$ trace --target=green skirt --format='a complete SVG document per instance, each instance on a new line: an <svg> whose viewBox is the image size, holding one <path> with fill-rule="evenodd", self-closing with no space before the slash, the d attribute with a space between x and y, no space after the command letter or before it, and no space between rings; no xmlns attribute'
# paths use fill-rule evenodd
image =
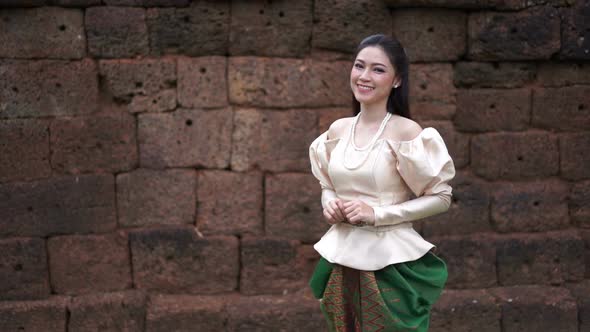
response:
<svg viewBox="0 0 590 332"><path fill-rule="evenodd" d="M417 260L390 265L378 271L362 271L330 263L322 257L318 263L309 283L315 297L320 300L320 307L328 323L330 331L360 331L364 332L375 331L416 331L423 332L428 330L430 313L430 309L440 296L448 276L446 263L432 252L429 252Z"/></svg>

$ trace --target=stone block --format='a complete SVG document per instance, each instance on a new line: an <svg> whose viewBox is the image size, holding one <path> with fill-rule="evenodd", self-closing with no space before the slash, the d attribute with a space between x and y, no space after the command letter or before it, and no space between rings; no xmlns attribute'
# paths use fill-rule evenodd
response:
<svg viewBox="0 0 590 332"><path fill-rule="evenodd" d="M139 114L138 119L138 136L141 166L151 168L182 167L226 168L229 164L230 156L233 115L232 109L210 110L190 110L180 109L170 113Z"/></svg>
<svg viewBox="0 0 590 332"><path fill-rule="evenodd" d="M350 117L354 115L351 106L350 108L342 107L336 108L325 108L317 110L318 122L318 132L323 133L328 130L331 124L335 121L341 118Z"/></svg>
<svg viewBox="0 0 590 332"><path fill-rule="evenodd" d="M83 12L77 9L70 9L55 7L40 7L29 9L18 9L4 10L0 12L0 50L0 58L19 58L36 59L40 58L61 59L80 59L86 55L86 43Z"/></svg>
<svg viewBox="0 0 590 332"><path fill-rule="evenodd" d="M491 215L495 230L503 233L514 232L541 232L566 228L570 226L568 211L567 198L569 187L567 183L554 179L526 182L512 182L495 184L492 188Z"/></svg>
<svg viewBox="0 0 590 332"><path fill-rule="evenodd" d="M560 49L560 20L558 10L551 6L539 6L513 13L501 12L475 12L469 15L468 28L469 58L476 60L492 61L501 60L535 60L548 59Z"/></svg>
<svg viewBox="0 0 590 332"><path fill-rule="evenodd" d="M459 171L450 183L453 189L452 195L452 202L449 210L439 215L432 216L421 221L422 225L422 232L428 237L435 235L454 235L478 233L491 231L489 207L490 203L489 185L483 181L466 171Z"/></svg>
<svg viewBox="0 0 590 332"><path fill-rule="evenodd" d="M312 60L248 57L231 57L228 62L229 94L231 103L240 105L270 108L311 107L350 106L352 100L349 82L349 74L352 63L348 61L335 61L329 62Z"/></svg>
<svg viewBox="0 0 590 332"><path fill-rule="evenodd" d="M225 331L225 323L227 319L225 311L225 299L219 296L170 295L160 294L150 296L150 303L147 314L146 321L146 331L150 332L165 331L185 332L200 331Z"/></svg>
<svg viewBox="0 0 590 332"><path fill-rule="evenodd" d="M537 80L541 85L551 87L559 87L580 84L590 84L590 66L583 63L543 63L539 65L537 76Z"/></svg>
<svg viewBox="0 0 590 332"><path fill-rule="evenodd" d="M318 181L311 174L283 173L272 175L267 175L265 181L265 230L267 235L300 240L307 242L318 241L329 227L323 216L321 204L321 190Z"/></svg>
<svg viewBox="0 0 590 332"><path fill-rule="evenodd" d="M56 6L65 7L86 7L97 6L101 5L101 0L48 0L49 4Z"/></svg>
<svg viewBox="0 0 590 332"><path fill-rule="evenodd" d="M466 27L467 15L462 11L442 9L402 9L393 11L392 15L393 25L393 32L399 39L405 50L408 57L411 62L419 62L452 61L456 60L463 56L466 49Z"/></svg>
<svg viewBox="0 0 590 332"><path fill-rule="evenodd" d="M523 62L465 62L456 62L454 70L454 82L456 86L471 88L518 88L532 82L535 78L536 68L535 64Z"/></svg>
<svg viewBox="0 0 590 332"><path fill-rule="evenodd" d="M575 299L573 299L567 289L555 287L535 286L521 286L507 287L491 289L490 291L497 299L502 311L502 331L508 332L525 331L563 331L574 332L578 331L577 311Z"/></svg>
<svg viewBox="0 0 590 332"><path fill-rule="evenodd" d="M565 130L587 130L590 126L590 87L584 86L571 86L573 87L555 88L539 88L533 90L532 124L535 126L548 129Z"/></svg>
<svg viewBox="0 0 590 332"><path fill-rule="evenodd" d="M225 171L212 170L199 172L197 193L198 201L197 226L202 234L247 234L262 235L264 231L263 220L263 179L262 174L257 172L247 173L241 173Z"/></svg>
<svg viewBox="0 0 590 332"><path fill-rule="evenodd" d="M67 306L69 301L69 297L59 296L54 296L46 300L28 301L4 301L0 302L0 331L33 331L56 332L62 332L67 330Z"/></svg>
<svg viewBox="0 0 590 332"><path fill-rule="evenodd" d="M441 237L430 237L429 241L437 246L437 255L445 261L448 271L448 279L445 287L460 289L465 288L485 288L497 285L495 257L496 253L494 246L494 240L489 234L483 233L472 235Z"/></svg>
<svg viewBox="0 0 590 332"><path fill-rule="evenodd" d="M590 228L590 181L580 181L572 185L571 191L569 195L569 213L573 224L585 228Z"/></svg>
<svg viewBox="0 0 590 332"><path fill-rule="evenodd" d="M150 96L135 95L129 104L128 107L129 112L133 113L154 112L161 112L172 111L176 108L177 104L177 94L176 90L172 89L168 89L166 90L162 90Z"/></svg>
<svg viewBox="0 0 590 332"><path fill-rule="evenodd" d="M149 51L148 34L145 19L145 10L141 8L135 8L113 7L101 6L88 8L85 13L85 24L88 42L88 49L91 56L103 58L128 58L140 55L147 55Z"/></svg>
<svg viewBox="0 0 590 332"><path fill-rule="evenodd" d="M457 107L454 122L458 130L470 132L503 131L521 131L527 129L530 123L531 111L531 91L528 89L513 89L509 90L491 89L459 89L457 95Z"/></svg>
<svg viewBox="0 0 590 332"><path fill-rule="evenodd" d="M214 55L223 55L227 54L229 35L229 18L230 12L229 1L224 0L220 1L207 0L192 3L190 7L182 8L151 8L146 11L146 18L150 39L151 55L174 54L182 54L191 56Z"/></svg>
<svg viewBox="0 0 590 332"><path fill-rule="evenodd" d="M584 244L581 238L573 231L555 231L540 234L530 233L519 233L503 236L497 240L497 263L499 284L505 286L528 284L547 285L558 285L568 281L578 281L584 279Z"/></svg>
<svg viewBox="0 0 590 332"><path fill-rule="evenodd" d="M44 240L37 238L15 238L0 240L0 249L3 254L0 258L0 300L24 300L41 299L49 297L51 290L49 286L49 279L47 263L47 254Z"/></svg>
<svg viewBox="0 0 590 332"><path fill-rule="evenodd" d="M468 290L452 290L448 289L444 290L438 302L433 306L429 331L436 332L445 332L449 331L458 332L501 332L501 311L495 302L495 298L482 289Z"/></svg>
<svg viewBox="0 0 590 332"><path fill-rule="evenodd" d="M576 299L577 303L579 324L579 332L586 332L590 331L590 280L587 279L581 282L565 285L570 291L571 295Z"/></svg>
<svg viewBox="0 0 590 332"><path fill-rule="evenodd" d="M126 289L131 287L131 271L127 235L122 232L102 235L76 235L52 237L48 239L48 249L52 288L56 293L70 295L90 293L99 291L106 292Z"/></svg>
<svg viewBox="0 0 590 332"><path fill-rule="evenodd" d="M562 22L561 27L561 43L560 58L563 59L590 60L590 2L586 1L572 1L573 6L559 9Z"/></svg>
<svg viewBox="0 0 590 332"><path fill-rule="evenodd" d="M199 235L195 228L189 227L171 228L144 230L135 231L129 234L133 270L134 286L139 289L176 294L209 294L232 291L238 288L239 265L239 256L238 241L235 237L227 236L213 236L204 238Z"/></svg>
<svg viewBox="0 0 590 332"><path fill-rule="evenodd" d="M419 120L452 120L455 112L456 94L456 90L453 83L453 69L451 64L412 64L410 70L410 107L412 118Z"/></svg>
<svg viewBox="0 0 590 332"><path fill-rule="evenodd" d="M306 171L310 170L309 161L309 146L317 136L317 120L316 113L311 110L295 110L281 111L246 109L241 109L236 111L234 119L233 145L232 150L231 164L233 170L242 171L253 169L269 170L274 172L285 171Z"/></svg>
<svg viewBox="0 0 590 332"><path fill-rule="evenodd" d="M520 133L493 133L477 135L471 138L471 165L474 173L487 179L492 180L501 179L516 180L547 177L558 174L559 168L559 156L557 140L555 136L543 132L531 131Z"/></svg>
<svg viewBox="0 0 590 332"><path fill-rule="evenodd" d="M449 121L420 121L423 128L431 127L435 128L439 132L445 143L449 152L449 153L453 160L455 168L459 169L465 167L469 164L469 149L470 135L468 134L457 131L453 123Z"/></svg>
<svg viewBox="0 0 590 332"><path fill-rule="evenodd" d="M0 160L0 182L4 182L24 180L29 180L51 176L51 166L49 160L50 155L49 142L49 122L45 120L29 119L0 120L0 154L2 157Z"/></svg>
<svg viewBox="0 0 590 332"><path fill-rule="evenodd" d="M309 53L312 28L313 1L309 0L299 1L288 1L284 0L271 2L258 0L257 1L237 2L231 2L231 17L229 51L233 55L253 55L275 57L302 57Z"/></svg>
<svg viewBox="0 0 590 332"><path fill-rule="evenodd" d="M3 211L3 216L0 220L0 236L4 237L15 236L35 236L42 237L57 234L107 232L116 228L115 191L113 175L80 175L78 176L58 177L42 180L4 184L0 184L0 211Z"/></svg>
<svg viewBox="0 0 590 332"><path fill-rule="evenodd" d="M129 114L121 113L90 116L84 116L72 118L59 118L52 121L50 128L50 142L52 151L51 162L53 169L60 173L69 173L76 174L90 172L114 172L125 171L135 168L138 163L135 118Z"/></svg>
<svg viewBox="0 0 590 332"><path fill-rule="evenodd" d="M189 0L103 0L104 3L109 6L134 6L155 7L185 7L189 5L191 1Z"/></svg>
<svg viewBox="0 0 590 332"><path fill-rule="evenodd" d="M561 134L559 138L560 160L560 175L565 178L571 180L577 180L590 179L590 170L588 166L590 163L590 131L585 131L585 132Z"/></svg>
<svg viewBox="0 0 590 332"><path fill-rule="evenodd" d="M266 238L246 237L241 240L241 256L240 293L248 295L271 294L286 294L296 292L307 287L307 281L304 277L302 267L304 261L299 259L298 254L298 242L293 240L289 241L281 238Z"/></svg>
<svg viewBox="0 0 590 332"><path fill-rule="evenodd" d="M0 118L48 117L53 116L70 116L95 113L98 107L98 88L97 69L93 60L87 59L80 61L74 61L70 62L47 60L30 61L26 60L0 60Z"/></svg>
<svg viewBox="0 0 590 332"><path fill-rule="evenodd" d="M382 1L358 1L336 0L319 0L314 2L313 26L312 39L312 47L316 48L349 53L354 53L357 46L364 38L370 35L379 33L390 34L392 30L392 19L389 10Z"/></svg>
<svg viewBox="0 0 590 332"><path fill-rule="evenodd" d="M147 298L146 294L136 291L123 291L121 292L106 293L85 295L73 297L71 302L68 306L69 312L68 331L75 331L90 330L99 331L115 331L144 332Z"/></svg>
<svg viewBox="0 0 590 332"><path fill-rule="evenodd" d="M228 106L228 90L226 77L227 67L227 58L218 56L210 57L188 58L178 58L178 100L180 105L187 108L216 108Z"/></svg>
<svg viewBox="0 0 590 332"><path fill-rule="evenodd" d="M117 174L117 196L118 222L120 226L129 227L156 225L193 224L195 219L197 174L194 170L184 169L151 170L146 169L138 169L128 173Z"/></svg>

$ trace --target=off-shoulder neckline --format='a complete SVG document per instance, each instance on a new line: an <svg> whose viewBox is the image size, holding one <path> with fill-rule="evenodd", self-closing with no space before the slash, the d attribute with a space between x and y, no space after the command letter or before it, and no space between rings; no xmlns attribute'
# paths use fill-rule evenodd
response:
<svg viewBox="0 0 590 332"><path fill-rule="evenodd" d="M408 144L414 142L423 136L424 133L428 130L428 131L433 130L437 132L436 128L432 127L426 127L421 130L421 131L416 137L410 140L393 140L386 138L380 138L375 142L386 141L387 141L394 144ZM332 139L327 138L327 135L328 131L325 131L322 135L326 135L325 142L326 143L342 140L345 139L341 137L337 138L330 138Z"/></svg>

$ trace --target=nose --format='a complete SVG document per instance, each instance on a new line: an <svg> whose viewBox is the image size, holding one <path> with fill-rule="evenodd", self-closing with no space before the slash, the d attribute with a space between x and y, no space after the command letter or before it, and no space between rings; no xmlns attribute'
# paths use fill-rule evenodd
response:
<svg viewBox="0 0 590 332"><path fill-rule="evenodd" d="M360 80L364 81L368 81L369 79L369 74L367 69L364 69L359 77Z"/></svg>

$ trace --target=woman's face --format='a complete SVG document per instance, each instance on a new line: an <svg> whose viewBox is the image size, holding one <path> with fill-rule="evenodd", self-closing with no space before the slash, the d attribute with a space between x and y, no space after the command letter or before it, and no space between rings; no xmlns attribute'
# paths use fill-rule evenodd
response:
<svg viewBox="0 0 590 332"><path fill-rule="evenodd" d="M350 80L351 88L357 101L364 105L386 102L388 98L395 81L397 85L395 78L396 74L394 68L385 52L380 47L368 46L361 50L358 54L355 60L351 71Z"/></svg>

